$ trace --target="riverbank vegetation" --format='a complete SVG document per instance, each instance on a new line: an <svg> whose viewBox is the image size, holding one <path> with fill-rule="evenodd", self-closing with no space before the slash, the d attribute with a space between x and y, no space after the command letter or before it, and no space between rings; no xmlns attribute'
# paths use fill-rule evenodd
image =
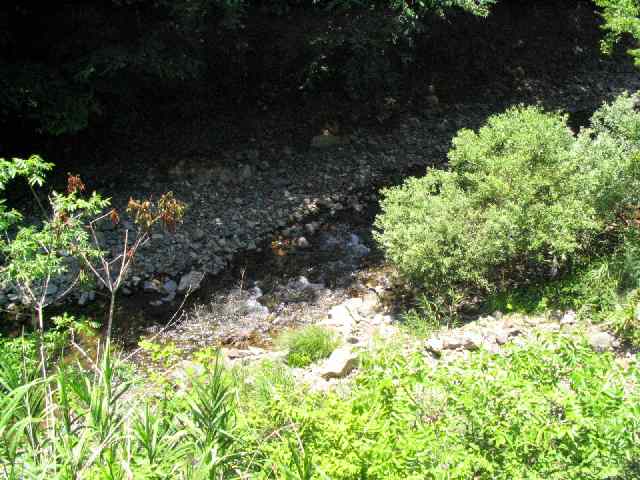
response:
<svg viewBox="0 0 640 480"><path fill-rule="evenodd" d="M14 289L11 336L0 337L0 479L346 479L640 479L640 207L640 96L626 92L598 109L584 128L572 131L566 114L519 104L491 117L478 129L461 128L453 138L446 169L433 169L382 191L374 237L415 308L403 313L408 327L357 346L343 345L354 373L317 388L301 380L342 343L331 330L312 325L283 334L278 342L285 355L244 362L239 350L231 363L214 348L192 349L187 360L174 344L139 343L159 368L150 371L131 360L134 353L112 339L113 312L133 261L158 228L175 231L188 207L169 192L155 199L129 200L127 211L115 211L106 197L88 191L79 175L69 174L64 191L47 190L46 177L53 167L37 155L0 160L0 280ZM77 134L107 112L156 87L164 93L181 88L193 77L212 75L221 64L235 67L227 82L255 86L255 59L249 46L251 12L281 20L300 8L349 19L350 29L335 25L308 45L296 63L295 84L305 91L337 90L357 101L402 90L401 74L418 58L417 42L431 19L449 15L489 15L495 1L372 2L118 1L48 6L19 1L0 7L0 24L8 27L0 39L0 123L50 136ZM447 357L436 341L426 346L424 337L487 313L526 318L510 330L525 328L527 316L560 317L554 328L532 328L516 339L507 335L490 350L470 336L466 347ZM605 50L640 39L639 9L634 1L595 0L602 12ZM107 294L102 324L50 308L91 282ZM32 196L37 215L24 215L3 199L17 181ZM104 245L95 225L101 222L119 223L127 215L130 223L120 245ZM50 15L60 20L31 43L33 28ZM593 325L612 342L596 345L587 338ZM346 307L336 312L355 325L363 317ZM382 314L359 298L359 307L374 316ZM430 84L426 89L433 107L439 101ZM79 41L101 30L89 44ZM636 45L628 53L638 58Z"/></svg>
<svg viewBox="0 0 640 480"><path fill-rule="evenodd" d="M621 362L614 352L595 352L578 331L544 334L507 347L498 354L480 350L456 361L434 362L413 336L400 334L360 353L357 376L327 392L312 391L296 379L291 369L327 356L335 344L329 333L314 327L287 335L288 365L275 360L227 369L214 350L195 353L196 366L174 381L160 376L141 375L107 340L94 359L67 337L83 325L65 317L57 321L61 327L2 342L0 381L0 458L5 478L282 478L293 479L518 478L639 478L638 451L640 420L637 364ZM480 294L486 306L512 311L545 312L557 307L577 309L586 327L591 320L604 321L630 347L638 342L636 222L640 119L634 96L624 95L594 114L590 127L573 136L562 115L520 106L490 119L478 132L460 130L450 153L451 172L434 171L385 192L378 237L392 261L442 311L457 315L466 302L453 306L448 301ZM38 266L44 278L62 263L51 263L53 247L44 263L37 254L4 274L16 276L27 265ZM75 178L67 196L53 197L67 209L79 202L79 179ZM74 348L82 352L73 363L64 352ZM36 316L41 304L31 304ZM70 253L87 251L68 247Z"/></svg>
<svg viewBox="0 0 640 480"><path fill-rule="evenodd" d="M566 117L531 107L518 107L493 117L477 132L462 129L453 140L453 148L449 153L450 171L432 170L424 177L411 179L401 186L386 190L377 222L379 241L390 259L403 274L454 315L478 300L490 296L499 297L507 291L542 289L539 308L574 308L588 317L603 316L638 287L637 217L640 147L640 114L637 110L637 97L624 95L594 113L590 126L574 136L566 124Z"/></svg>

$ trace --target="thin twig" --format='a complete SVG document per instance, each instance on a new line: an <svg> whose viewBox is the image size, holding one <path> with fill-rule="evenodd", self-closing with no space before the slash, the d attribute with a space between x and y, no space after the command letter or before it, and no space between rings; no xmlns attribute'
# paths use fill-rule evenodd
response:
<svg viewBox="0 0 640 480"><path fill-rule="evenodd" d="M83 358L88 361L90 366L94 372L100 374L100 370L99 368L93 360L81 346L75 342L75 339L73 335L72 336L71 343L74 348L81 354Z"/></svg>

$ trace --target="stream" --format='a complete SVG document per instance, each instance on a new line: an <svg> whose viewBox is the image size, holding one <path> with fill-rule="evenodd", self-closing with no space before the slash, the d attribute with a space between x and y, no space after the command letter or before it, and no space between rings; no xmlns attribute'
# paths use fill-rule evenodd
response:
<svg viewBox="0 0 640 480"><path fill-rule="evenodd" d="M372 237L372 224L378 209L378 202L370 201L358 211L344 211L334 215L324 212L298 226L290 227L259 247L259 251L239 256L230 268L218 275L205 277L199 290L187 299L181 311L177 311L182 299L157 307L149 306L155 295L140 293L134 296L121 298L114 326L116 340L125 350L134 352L136 363L148 363L144 351L135 348L144 340L176 348L183 357L208 347L223 347L231 356L266 351L273 347L274 341L281 332L324 320L331 308L350 298L362 297L373 292L383 292L391 288L389 271ZM306 241L303 245L295 243L302 232Z"/></svg>

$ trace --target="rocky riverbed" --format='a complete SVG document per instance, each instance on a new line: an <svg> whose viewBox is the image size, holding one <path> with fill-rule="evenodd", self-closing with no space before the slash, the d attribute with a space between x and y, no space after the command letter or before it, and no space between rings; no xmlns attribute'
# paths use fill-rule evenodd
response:
<svg viewBox="0 0 640 480"><path fill-rule="evenodd" d="M461 128L477 128L492 114L516 103L539 103L550 109L561 109L574 113L574 123L582 123L602 101L609 100L624 90L634 91L640 88L640 77L629 61L617 61L600 58L589 60L588 67L557 83L527 75L515 91L495 102L489 97L461 103L448 103L435 98L425 108L396 115L386 128L359 128L347 135L333 135L326 132L307 140L308 147L290 146L275 139L267 145L252 144L220 151L215 156L191 154L173 161L170 169L141 168L132 163L126 183L122 178L104 182L116 208L123 210L129 198L158 198L161 193L171 191L189 206L184 221L176 233L156 232L141 251L122 291L123 295L143 296L149 309L172 308L178 305L185 291L197 288L208 275L218 275L234 263L271 247L271 240L302 250L312 247L310 240L321 225L317 220L347 210L357 215L376 199L378 187L395 183L410 174L421 174L427 167L444 167L452 136ZM126 219L118 225L102 222L99 233L103 246L115 254L121 249L124 229L133 229L132 223ZM18 292L8 289L0 297L0 303L8 307L20 302ZM74 300L83 305L93 300L101 291L76 292ZM63 280L48 287L51 298L63 289ZM575 56L585 55L576 49Z"/></svg>

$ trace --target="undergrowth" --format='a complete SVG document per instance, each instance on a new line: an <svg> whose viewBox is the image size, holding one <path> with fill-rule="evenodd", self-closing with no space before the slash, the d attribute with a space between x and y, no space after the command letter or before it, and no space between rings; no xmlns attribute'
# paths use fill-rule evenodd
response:
<svg viewBox="0 0 640 480"><path fill-rule="evenodd" d="M160 395L119 373L122 366L112 355L105 355L96 372L60 366L51 377L55 415L45 415L44 382L27 376L10 390L0 388L0 475L4 478L78 478L101 479L125 478L232 479L499 479L640 479L640 372L636 362L622 367L612 354L596 354L582 338L553 335L522 346L511 345L500 356L483 351L473 352L468 359L433 366L420 351L408 351L402 336L361 356L361 367L349 391L335 389L325 393L312 393L297 383L284 363L270 362L225 371L216 360L188 381L188 388L166 390Z"/></svg>
<svg viewBox="0 0 640 480"><path fill-rule="evenodd" d="M583 341L560 337L541 338L539 344L510 348L503 357L481 352L473 354L468 362L458 362L433 368L419 353L406 354L399 344L389 345L365 358L353 390L347 397L334 392L327 396L294 394L287 383L272 386L273 394L266 396L248 387L242 395L249 400L240 403L243 431L272 435L267 442L257 444L266 465L286 462L290 455L287 446L294 430L304 443L305 451L313 456L315 475L308 478L357 479L500 479L529 478L565 479L640 478L638 436L640 432L640 416L637 366L626 370L618 366L611 355L597 355ZM263 471L255 478L270 478L271 471ZM269 418L259 415L260 411L270 411Z"/></svg>

